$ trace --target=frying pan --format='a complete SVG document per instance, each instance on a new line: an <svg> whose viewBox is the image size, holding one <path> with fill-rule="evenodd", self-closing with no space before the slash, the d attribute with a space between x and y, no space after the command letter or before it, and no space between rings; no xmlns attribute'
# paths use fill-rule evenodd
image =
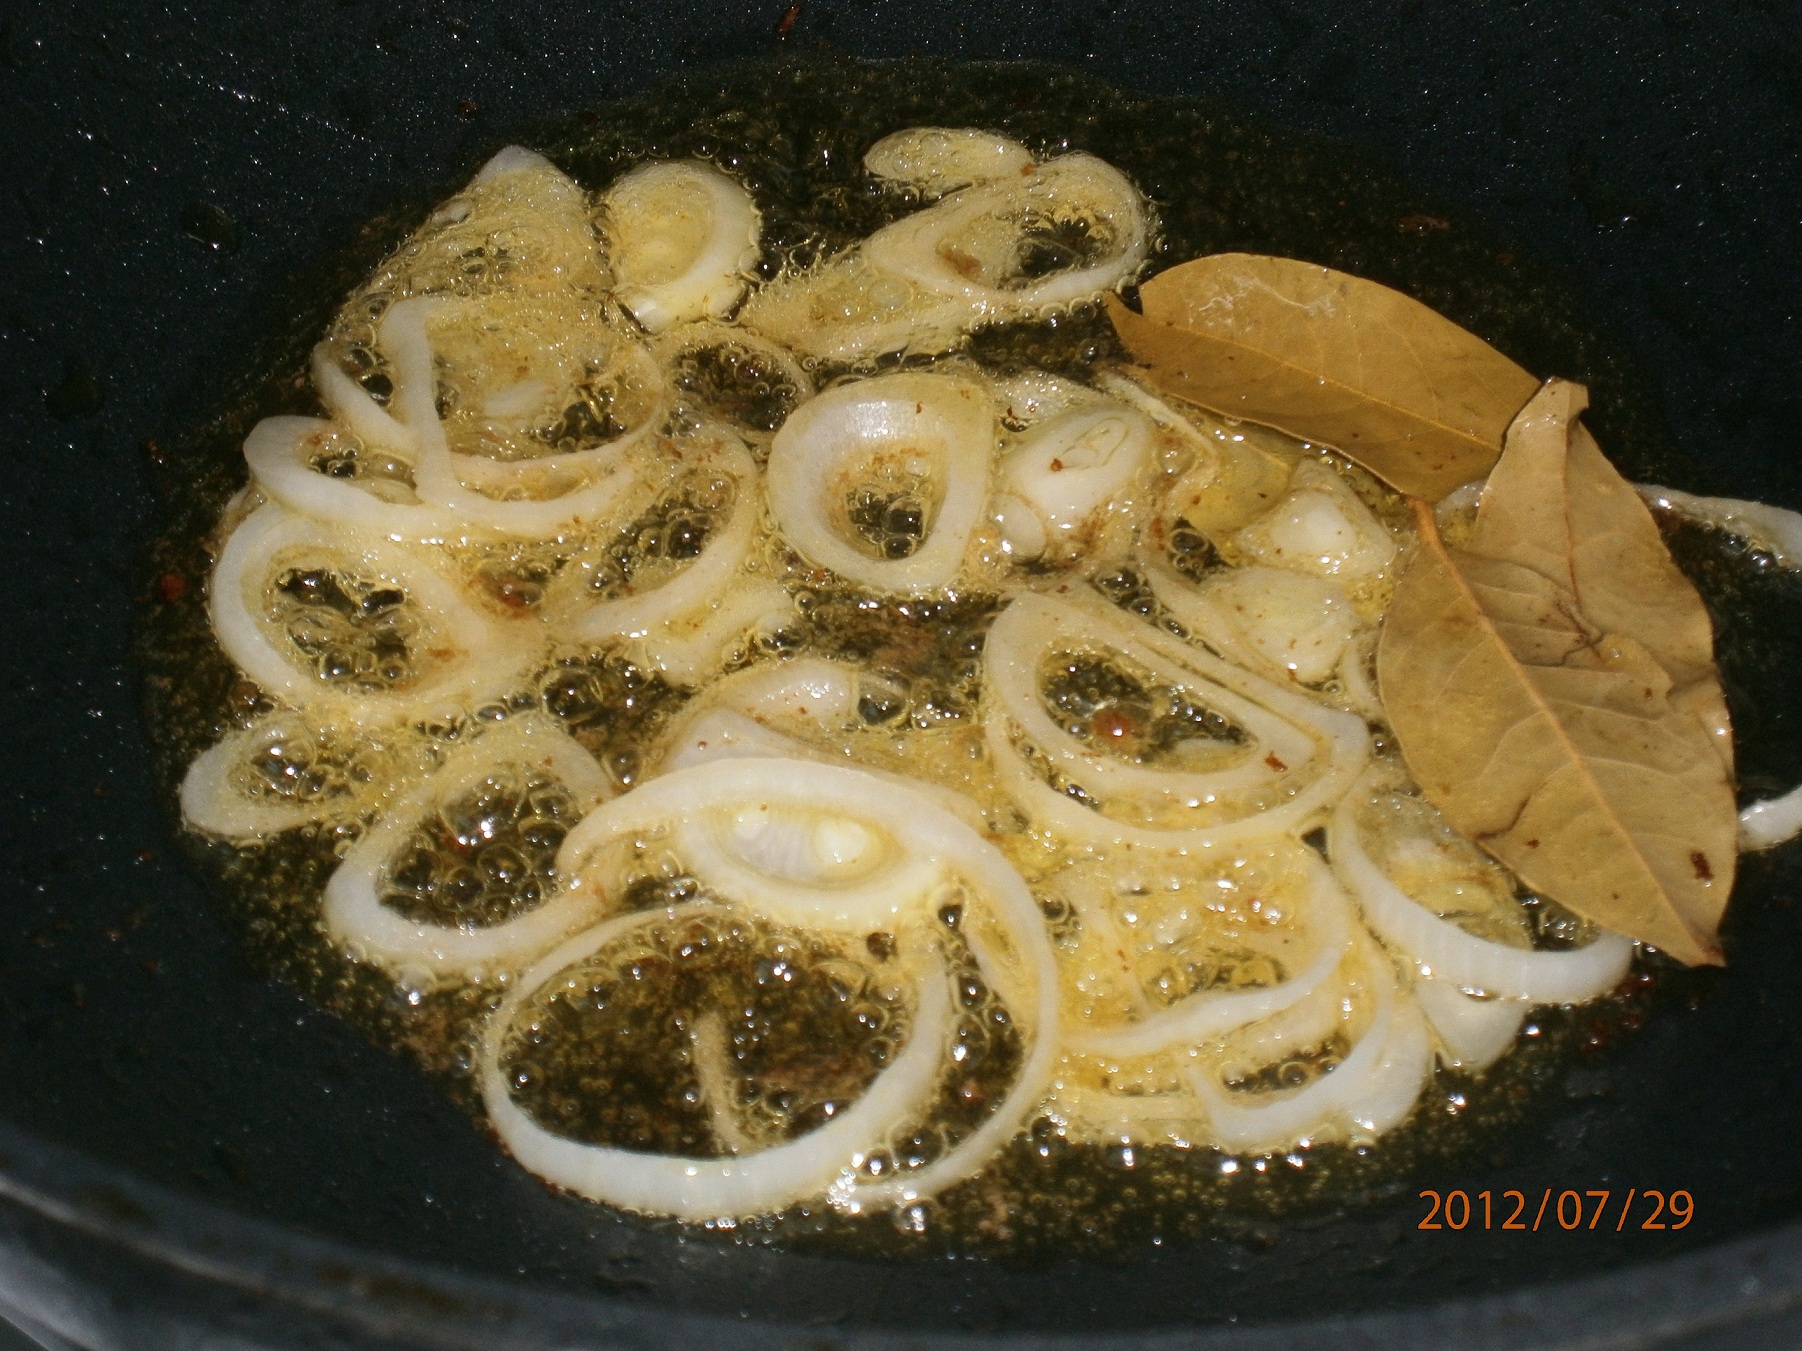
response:
<svg viewBox="0 0 1802 1351"><path fill-rule="evenodd" d="M1238 1222L1110 1260L875 1262L696 1238L550 1195L503 1157L431 1083L266 976L180 851L146 751L131 653L168 466L155 448L227 401L270 333L291 328L367 220L427 203L547 111L588 107L724 61L798 59L829 89L844 58L1047 59L1149 95L1184 95L1301 137L1341 137L1348 160L1388 167L1410 184L1402 215L1481 222L1604 334L1597 416L1634 424L1627 469L1713 492L1802 505L1798 250L1802 245L1802 14L1782 3L1439 5L1422 0L1218 4L807 0L802 4L409 6L372 0L73 6L23 0L0 23L8 187L0 211L7 596L0 840L0 1300L41 1338L104 1348L1101 1347L1802 1346L1802 1013L1797 852L1750 860L1727 928L1728 972L1675 977L1643 1029L1562 1065L1509 1135L1281 1224ZM1417 1189L1629 1188L1690 1191L1697 1218L1683 1231L1423 1232ZM1750 786L1776 788L1802 771L1787 633L1802 630L1802 589L1771 574L1758 581L1762 637L1730 671ZM910 68L924 87L953 76L930 61Z"/></svg>

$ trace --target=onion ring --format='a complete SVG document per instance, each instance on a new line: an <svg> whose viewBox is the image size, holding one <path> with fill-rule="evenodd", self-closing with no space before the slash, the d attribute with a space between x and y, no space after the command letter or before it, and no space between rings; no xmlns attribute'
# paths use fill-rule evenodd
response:
<svg viewBox="0 0 1802 1351"><path fill-rule="evenodd" d="M957 574L986 502L995 440L995 413L988 392L973 381L954 375L907 372L838 385L800 406L776 435L768 464L767 487L772 511L787 540L812 563L827 567L854 584L887 593L924 594L945 588ZM903 558L874 558L851 545L832 507L836 497L841 512L858 462L880 458L930 468L942 487L942 499L917 550Z"/></svg>
<svg viewBox="0 0 1802 1351"><path fill-rule="evenodd" d="M476 928L412 921L381 902L381 892L394 854L424 817L445 802L473 790L504 766L554 773L585 812L611 794L610 780L586 749L545 718L530 716L503 722L453 754L435 774L387 808L344 857L324 890L323 922L334 939L396 974L422 970L441 977L469 977L471 972L516 969L594 917L595 905L590 892L561 888L536 907L502 923Z"/></svg>
<svg viewBox="0 0 1802 1351"><path fill-rule="evenodd" d="M543 634L536 622L507 623L486 618L467 600L460 585L427 560L383 539L342 530L330 531L312 519L292 514L275 502L251 512L226 541L214 569L208 594L213 630L226 654L268 694L325 720L373 727L414 717L452 713L501 690L538 656ZM403 590L410 601L437 622L435 649L450 651L437 670L412 688L362 692L336 689L296 665L271 642L258 612L271 565L285 552L350 559L356 568Z"/></svg>
<svg viewBox="0 0 1802 1351"><path fill-rule="evenodd" d="M1474 992L1537 1003L1582 1003L1608 991L1624 977L1632 959L1633 943L1620 935L1605 933L1584 948L1566 951L1518 949L1483 939L1444 919L1406 895L1373 862L1360 841L1349 795L1336 809L1329 829L1328 852L1336 870L1359 902L1367 923L1380 938L1406 955L1427 976Z"/></svg>
<svg viewBox="0 0 1802 1351"><path fill-rule="evenodd" d="M619 916L573 937L526 972L490 1017L481 1050L480 1088L488 1117L505 1147L531 1172L565 1190L637 1213L667 1215L694 1222L769 1213L844 1185L892 1128L930 1094L941 1068L951 1024L951 997L943 961L935 954L916 980L916 1007L907 1043L857 1101L810 1134L760 1151L721 1158L689 1157L583 1144L545 1131L513 1100L500 1065L507 1029L528 1000L561 973L626 933L660 919L675 920L714 908L698 904Z"/></svg>

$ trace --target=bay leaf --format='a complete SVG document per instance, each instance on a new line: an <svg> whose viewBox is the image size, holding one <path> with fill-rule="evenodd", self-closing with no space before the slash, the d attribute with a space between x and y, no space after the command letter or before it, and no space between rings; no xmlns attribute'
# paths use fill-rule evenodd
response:
<svg viewBox="0 0 1802 1351"><path fill-rule="evenodd" d="M1228 252L1192 260L1152 277L1141 288L1142 315L1109 296L1109 316L1134 361L1165 391L1223 414L1271 426L1305 440L1333 447L1406 494L1434 499L1488 472L1499 454L1507 426L1539 385L1533 376L1471 333L1399 291L1345 273L1288 258Z"/></svg>
<svg viewBox="0 0 1802 1351"><path fill-rule="evenodd" d="M1720 963L1718 924L1732 886L1737 854L1730 732L1712 653L1712 633L1700 597L1671 562L1649 514L1575 418L1587 402L1582 387L1553 379L1514 419L1464 548L1446 545L1425 502L1414 503L1421 543L1397 585L1377 654L1380 695L1411 774L1449 822L1540 892L1607 928L1656 946L1685 963Z"/></svg>

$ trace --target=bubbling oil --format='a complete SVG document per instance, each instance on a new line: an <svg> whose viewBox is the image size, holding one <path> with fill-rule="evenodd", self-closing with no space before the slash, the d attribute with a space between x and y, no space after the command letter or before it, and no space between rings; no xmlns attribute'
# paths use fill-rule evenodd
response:
<svg viewBox="0 0 1802 1351"><path fill-rule="evenodd" d="M581 966L516 1024L505 1062L533 1116L581 1139L705 1154L722 1150L721 1109L751 1143L791 1138L866 1086L907 1026L908 1006L891 976L908 936L874 932L840 944L729 913L699 924L651 925ZM1538 1014L1524 1046L1481 1080L1443 1073L1414 1119L1376 1149L1326 1145L1267 1175L1204 1145L1127 1148L1071 1138L1051 1116L1037 1116L980 1177L884 1224L849 1219L813 1205L737 1227L736 1239L904 1256L959 1251L1031 1257L1110 1251L1337 1206L1413 1169L1504 1137L1577 1045L1638 1021L1645 985L1610 1005ZM765 273L804 263L868 232L908 205L903 194L876 201L846 176L860 136L925 118L905 79L861 70L840 105L820 82L791 70L633 106L564 144L560 158L592 189L644 157L702 154L748 181L766 213ZM1084 144L1166 192L1163 258L1287 237L1267 250L1334 258L1361 247L1394 265L1390 201L1299 150L1281 173L1228 167L1285 150L1232 129L1172 136L1158 107L1114 96L1098 125L1095 96L1045 77L954 84L935 120L1010 127L1047 146L1082 126ZM983 641L1001 598L979 590L916 601L873 596L823 578L777 544L762 564L794 597L796 622L742 643L725 670L802 655L851 658L885 678L846 737L856 759L898 765L993 799L975 750ZM403 989L332 948L309 901L369 818L354 811L251 847L197 845L260 960L384 1044L408 1053L466 1103L473 1045L496 994L476 987ZM543 885L570 812L550 782L492 780L417 831L388 903L403 912L484 925ZM618 645L552 654L496 701L406 732L384 753L428 761L487 721L539 709L593 752L618 787L631 788L690 696ZM532 611L581 557L602 593L694 556L732 505L715 484L688 482L667 493L618 535L542 546L498 546L472 561L498 611ZM1066 651L1045 675L1046 707L1066 729L1141 764L1234 744L1235 726L1119 660ZM158 751L171 782L206 742L267 715L270 702L229 668L208 633L197 588L157 613L148 645ZM934 918L959 990L953 1060L932 1113L872 1156L875 1167L923 1167L971 1129L1020 1057L1020 1035L958 935L955 906ZM404 680L415 643L352 578L328 577L283 613L328 615L320 648L338 679ZM793 378L729 347L687 359L677 382L694 407L756 431L773 431L798 398ZM970 351L994 370L1029 365L1080 376L1118 354L1099 312L1077 310L979 335ZM1556 304L1509 281L1482 252L1454 248L1434 265L1447 312L1494 310L1517 328L1564 331ZM1250 942L1218 944L1206 959L1146 958L1136 983L1166 1000L1280 978L1282 960ZM365 801L372 769L340 750L291 742L255 764L272 795ZM184 481L181 518L160 555L192 569L237 471L230 421L204 448L210 468ZM454 285L476 297L557 245L527 239L487 242L447 259L403 258L386 285L398 291L407 268L463 268ZM596 367L582 397L531 431L544 454L615 434L630 421ZM863 505L875 557L906 557L929 512L903 491ZM1322 1075L1347 1047L1332 1039L1224 1082L1231 1094L1296 1085ZM359 383L381 405L393 384L373 332L380 304L332 335ZM1085 224L1046 221L1015 265L1023 281L1097 248ZM1065 891L1039 886L1039 903L1060 952L1093 946L1102 921ZM1237 560L1230 545L1186 517L1175 521L1168 556L1192 580ZM624 888L627 911L706 901L674 864ZM408 484L407 470L341 435L328 473ZM1093 579L1124 610L1168 625L1143 579L1126 568ZM1258 185L1235 224L1177 184L1237 181L1247 171ZM1037 885L1072 860L1029 833L1010 839L1011 859ZM1333 248L1318 248L1319 200L1350 194ZM255 411L293 397L292 363L272 372ZM1566 917L1548 910L1533 942L1579 941ZM1107 899L1105 923L1132 935L1131 892ZM1357 484L1385 519L1396 507L1374 484ZM1246 912L1211 919L1251 930Z"/></svg>

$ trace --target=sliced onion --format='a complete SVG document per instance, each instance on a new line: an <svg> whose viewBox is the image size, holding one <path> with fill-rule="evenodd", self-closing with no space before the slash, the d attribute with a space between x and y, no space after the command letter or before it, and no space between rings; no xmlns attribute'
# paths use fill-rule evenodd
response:
<svg viewBox="0 0 1802 1351"><path fill-rule="evenodd" d="M1353 938L1348 906L1330 869L1310 851L1303 850L1309 881L1309 921L1314 949L1305 964L1276 985L1232 991L1202 991L1123 1027L1087 1028L1067 1035L1067 1044L1076 1051L1114 1056L1138 1056L1200 1045L1212 1038L1290 1008L1320 991L1332 978Z"/></svg>
<svg viewBox="0 0 1802 1351"><path fill-rule="evenodd" d="M485 493L533 501L556 500L544 488L612 470L626 450L647 444L663 424L669 412L670 392L661 368L646 348L635 342L620 341L612 354L612 366L623 371L621 381L634 380L654 392L638 421L617 437L580 450L540 455L522 459L504 460L481 454L454 452L453 467L459 483L480 489ZM539 382L526 382L526 393L545 389ZM502 410L485 409L491 418L502 416Z"/></svg>
<svg viewBox="0 0 1802 1351"><path fill-rule="evenodd" d="M754 541L761 513L755 466L743 445L728 435L719 436L697 467L698 471L718 473L735 481L731 514L713 532L699 555L672 575L647 589L637 590L628 582L623 594L582 607L557 625L577 641L592 642L624 638L642 639L664 632L685 618L704 619L716 608L753 609L760 615L769 611L768 583L757 604L747 607L739 576ZM738 622L739 632L751 621Z"/></svg>
<svg viewBox="0 0 1802 1351"><path fill-rule="evenodd" d="M811 562L830 569L855 584L882 592L919 595L945 589L957 574L986 501L995 442L995 411L986 389L961 376L909 372L847 383L822 393L800 407L777 434L769 459L767 481L771 510L789 543ZM933 478L943 493L918 549L904 559L871 558L848 539L844 507L857 475L870 461L899 461L915 476Z"/></svg>
<svg viewBox="0 0 1802 1351"><path fill-rule="evenodd" d="M1078 303L1119 285L1140 269L1147 253L1152 220L1141 196L1117 170L1087 154L1070 154L1007 177L986 179L876 232L858 249L783 277L751 296L740 321L802 353L848 364L895 352L930 353L951 350L971 328ZM1018 275L1018 256L1031 223L1047 218L1084 221L1107 232L1105 251L1100 259L1029 279Z"/></svg>
<svg viewBox="0 0 1802 1351"><path fill-rule="evenodd" d="M1699 496L1655 485L1636 485L1641 496L1654 508L1675 513L1685 518L1722 531L1772 555L1780 565L1788 569L1802 568L1802 513L1753 501Z"/></svg>
<svg viewBox="0 0 1802 1351"><path fill-rule="evenodd" d="M215 566L208 595L213 630L226 654L267 693L294 708L305 709L324 720L373 726L410 718L457 712L488 694L501 693L539 654L543 641L542 629L533 621L500 622L485 617L470 602L458 583L425 558L379 538L342 529L330 530L273 502L254 510L229 537ZM440 664L414 685L400 689L361 691L336 688L294 663L272 640L261 609L271 573L282 557L337 560L358 576L376 578L405 592L408 603L424 613L435 626L431 651Z"/></svg>
<svg viewBox="0 0 1802 1351"><path fill-rule="evenodd" d="M1414 983L1413 993L1441 1045L1441 1058L1449 1067L1482 1070L1499 1058L1512 1045L1531 1004L1520 1000L1473 997L1449 982L1422 978Z"/></svg>
<svg viewBox="0 0 1802 1351"><path fill-rule="evenodd" d="M1380 574L1397 556L1397 544L1348 484L1337 474L1323 465L1306 459L1294 467L1289 493L1266 513L1238 531L1233 541L1249 558L1269 565L1354 581Z"/></svg>
<svg viewBox="0 0 1802 1351"><path fill-rule="evenodd" d="M1037 529L1023 535L1018 524L1011 535L1003 531L1014 552L1026 558L1088 550L1108 511L1126 505L1150 466L1152 423L1137 411L1115 403L1093 401L1048 418L1034 425L1001 460L997 478L1005 493L1028 508Z"/></svg>
<svg viewBox="0 0 1802 1351"><path fill-rule="evenodd" d="M875 271L904 279L928 291L970 303L976 320L1007 318L1092 297L1125 281L1142 266L1148 250L1150 221L1143 199L1121 172L1094 156L1078 153L1055 158L1026 173L968 188L877 231L863 244L863 257ZM1016 280L1007 276L1016 259L1028 220L1049 216L1079 219L1109 232L1105 254L1093 263L1060 269L1042 277Z"/></svg>
<svg viewBox="0 0 1802 1351"><path fill-rule="evenodd" d="M1304 684L1315 684L1335 673L1357 630L1358 618L1350 600L1334 582L1308 574L1254 565L1222 570L1194 584L1156 557L1146 560L1146 573L1158 602L1196 638L1239 664Z"/></svg>
<svg viewBox="0 0 1802 1351"><path fill-rule="evenodd" d="M996 133L966 128L915 127L899 131L882 138L865 153L862 163L872 176L915 189L932 199L971 184L1018 178L1034 171L1032 152L1019 143Z"/></svg>
<svg viewBox="0 0 1802 1351"><path fill-rule="evenodd" d="M1612 989L1627 973L1633 950L1632 940L1607 932L1585 947L1566 951L1520 949L1483 939L1444 919L1406 895L1376 865L1362 846L1354 815L1352 795L1340 802L1329 828L1329 855L1374 933L1415 962L1421 974L1478 993L1539 1003L1581 1003Z"/></svg>
<svg viewBox="0 0 1802 1351"><path fill-rule="evenodd" d="M963 341L973 316L970 302L936 294L899 278L875 271L855 250L799 272L788 273L753 293L740 311L738 323L815 360L847 364L865 362L888 353L934 354L949 351Z"/></svg>
<svg viewBox="0 0 1802 1351"><path fill-rule="evenodd" d="M907 910L931 905L943 873L933 861L913 855L888 830L833 810L785 810L763 801L687 818L676 831L675 848L693 874L712 890L806 927L866 932L892 924Z"/></svg>
<svg viewBox="0 0 1802 1351"><path fill-rule="evenodd" d="M756 259L762 222L746 188L714 167L696 162L651 163L629 172L611 186L602 200L607 212L607 232L619 301L648 332L657 333L685 320L726 318L741 297Z"/></svg>
<svg viewBox="0 0 1802 1351"><path fill-rule="evenodd" d="M329 344L321 343L313 349L310 368L315 391L336 420L367 445L381 447L410 464L418 458L417 439L409 429L375 401L366 389L343 370L334 359Z"/></svg>
<svg viewBox="0 0 1802 1351"><path fill-rule="evenodd" d="M421 971L450 978L469 978L518 968L594 917L596 906L591 892L561 887L540 905L502 923L480 928L414 922L380 900L395 854L428 816L508 768L554 775L572 795L579 810L588 811L611 793L610 781L588 751L548 720L537 716L505 721L454 753L435 774L387 808L345 856L324 890L323 920L334 940L398 975Z"/></svg>
<svg viewBox="0 0 1802 1351"><path fill-rule="evenodd" d="M689 688L702 682L728 659L748 632L774 633L791 620L795 612L792 599L781 586L764 578L749 578L735 583L733 590L721 599L715 608L682 618L648 636L641 642L649 665L671 683Z"/></svg>
<svg viewBox="0 0 1802 1351"><path fill-rule="evenodd" d="M1779 797L1750 804L1739 813L1739 848L1743 851L1757 851L1772 848L1802 834L1802 786Z"/></svg>
<svg viewBox="0 0 1802 1351"><path fill-rule="evenodd" d="M1231 1152L1271 1152L1335 1134L1372 1139L1407 1118L1431 1069L1431 1045L1425 1021L1416 1003L1399 989L1382 955L1370 954L1364 963L1371 988L1371 1011L1365 1031L1343 1061L1302 1089L1268 1095L1256 1106L1243 1105L1243 1096L1225 1091L1209 1073L1197 1070L1188 1075L1190 1086L1206 1108L1216 1145Z"/></svg>
<svg viewBox="0 0 1802 1351"><path fill-rule="evenodd" d="M1016 1132L1027 1111L1042 1098L1056 1050L1059 997L1054 959L1039 908L1019 873L993 845L922 791L848 767L812 761L746 758L695 765L652 780L590 814L566 839L558 857L559 872L573 878L571 890L584 891L583 867L596 852L616 840L705 819L703 814L758 804L846 817L875 832L890 833L893 821L906 821L906 849L942 872L962 879L999 923L1031 979L1031 1008L1013 1010L1026 1048L1018 1075L1001 1104L978 1128L940 1159L916 1171L881 1181L841 1177L829 1194L834 1205L850 1211L917 1200L972 1175ZM759 900L777 907L760 911L782 922L868 932L895 922L895 897L867 893L831 896L791 889L777 897L760 890ZM990 966L972 932L972 945L986 969ZM928 893L912 903L923 907L932 899Z"/></svg>
<svg viewBox="0 0 1802 1351"><path fill-rule="evenodd" d="M1147 626L1134 623L1100 602L1029 595L1017 599L994 621L985 648L985 734L997 772L1018 803L1068 840L1095 847L1126 843L1162 849L1210 849L1260 835L1308 830L1351 784L1369 756L1369 734L1361 719L1330 709ZM1038 681L1042 657L1060 642L1074 648L1114 650L1241 725L1250 739L1233 764L1212 773L1168 770L1118 759L1077 739L1057 724L1041 702ZM1178 810L1213 804L1226 794L1267 789L1286 793L1281 803L1212 825L1158 828L1124 822L1082 805L1041 778L1015 743L1016 728L1057 771L1106 806L1109 793L1142 793L1165 807Z"/></svg>
<svg viewBox="0 0 1802 1351"><path fill-rule="evenodd" d="M873 689L893 695L892 684L845 661L802 656L738 672L713 685L675 727L659 760L660 773L717 760L768 757L808 759L842 764L846 757L829 743L847 738L863 723L858 708L864 693ZM971 798L944 785L866 765L858 765L862 772L901 785L906 791L927 793L937 804L980 832L987 828L981 809ZM785 723L829 739L825 749L777 729Z"/></svg>
<svg viewBox="0 0 1802 1351"><path fill-rule="evenodd" d="M271 795L247 796L233 784L234 774L257 755L269 753L296 739L312 740L315 732L302 721L278 713L247 729L233 731L195 758L184 775L179 794L182 819L190 826L213 835L241 839L260 838L337 816L344 805L322 795L302 802Z"/></svg>
<svg viewBox="0 0 1802 1351"><path fill-rule="evenodd" d="M897 1125L917 1112L930 1095L942 1069L953 1019L948 975L936 950L917 970L915 1007L908 1039L857 1101L834 1115L827 1124L799 1138L752 1153L713 1158L662 1154L581 1143L546 1131L514 1101L501 1066L507 1031L531 998L562 973L632 931L659 920L677 921L714 907L693 905L618 917L576 936L547 956L523 976L489 1020L481 1051L481 1088L487 1115L504 1145L525 1168L554 1185L591 1199L643 1214L666 1215L693 1222L767 1214L836 1188L855 1187L854 1174Z"/></svg>
<svg viewBox="0 0 1802 1351"><path fill-rule="evenodd" d="M302 461L310 451L337 433L333 423L313 418L278 416L259 420L245 441L244 455L257 487L290 510L328 524L384 536L392 540L435 543L467 539L473 527L456 512L434 505L390 501L350 480L319 473Z"/></svg>
<svg viewBox="0 0 1802 1351"><path fill-rule="evenodd" d="M422 502L447 510L466 526L527 538L546 538L592 526L606 518L639 483L636 467L619 442L611 442L599 452L583 452L582 468L599 475L582 486L553 497L500 500L465 486L458 461L477 459L452 452L436 409L437 385L428 322L450 303L438 297L415 297L395 303L384 314L377 333L392 363L394 391L389 405L417 439L418 455L415 467L416 490ZM634 442L645 432L648 422L627 436ZM519 473L525 474L534 461L521 461Z"/></svg>

